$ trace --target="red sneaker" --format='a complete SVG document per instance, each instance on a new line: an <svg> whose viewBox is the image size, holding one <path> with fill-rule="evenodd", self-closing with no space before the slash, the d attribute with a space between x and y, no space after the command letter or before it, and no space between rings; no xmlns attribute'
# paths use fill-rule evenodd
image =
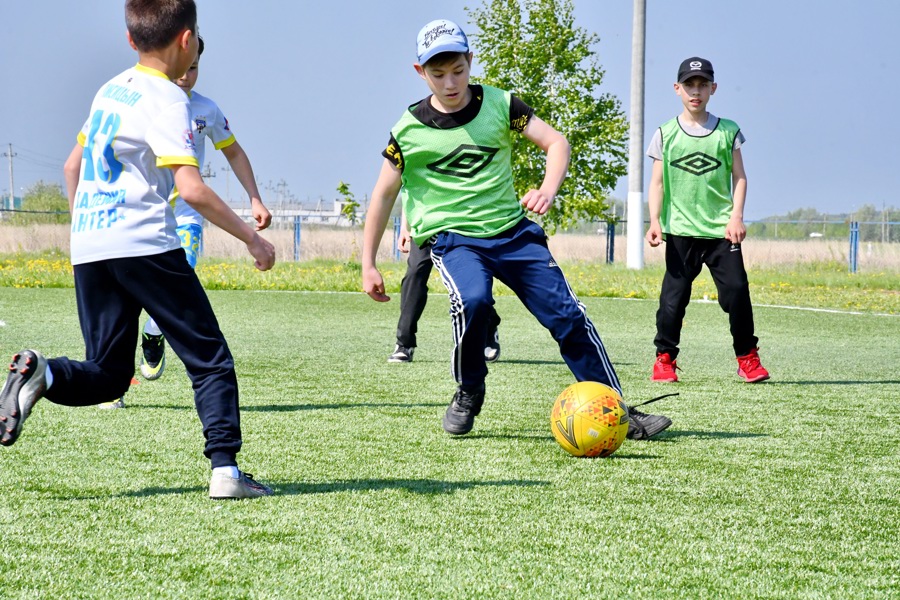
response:
<svg viewBox="0 0 900 600"><path fill-rule="evenodd" d="M672 358L669 353L663 353L657 355L656 361L654 365L651 380L659 382L677 382L678 378L676 371L677 367L676 360Z"/></svg>
<svg viewBox="0 0 900 600"><path fill-rule="evenodd" d="M748 383L754 383L763 381L770 378L768 371L761 365L758 352L758 348L754 348L745 355L737 357L739 367L737 373L741 377Z"/></svg>

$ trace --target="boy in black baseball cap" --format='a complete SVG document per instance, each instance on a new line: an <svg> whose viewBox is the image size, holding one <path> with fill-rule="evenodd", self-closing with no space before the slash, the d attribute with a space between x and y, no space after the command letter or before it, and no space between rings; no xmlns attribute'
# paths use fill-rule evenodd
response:
<svg viewBox="0 0 900 600"><path fill-rule="evenodd" d="M692 283L705 263L717 287L719 304L729 316L733 346L738 364L737 374L749 384L769 379L768 371L760 364L747 276L743 262L741 244L746 236L743 215L747 184L741 152L745 139L736 123L710 114L706 108L717 87L711 62L699 57L690 57L680 64L674 88L683 105L683 113L661 126L654 134L647 153L654 160L649 195L650 226L645 238L654 248L665 241L666 272L663 280L657 317L656 359L650 379L662 382L677 382L676 363L683 319L690 299Z"/></svg>
<svg viewBox="0 0 900 600"><path fill-rule="evenodd" d="M711 63L703 58L695 57L686 59L682 62L679 68L677 82L683 83L695 76L703 78L714 83L714 71Z"/></svg>

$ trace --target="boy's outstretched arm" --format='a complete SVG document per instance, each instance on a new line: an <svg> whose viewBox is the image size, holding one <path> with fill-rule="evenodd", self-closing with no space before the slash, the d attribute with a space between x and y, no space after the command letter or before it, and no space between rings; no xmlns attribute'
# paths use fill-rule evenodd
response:
<svg viewBox="0 0 900 600"><path fill-rule="evenodd" d="M570 155L570 146L566 138L551 126L534 115L529 121L523 132L524 136L539 147L547 154L545 175L540 189L528 191L521 200L523 207L540 215L546 214L551 207L557 193L565 178L568 167Z"/></svg>
<svg viewBox="0 0 900 600"><path fill-rule="evenodd" d="M743 215L747 189L747 180L740 148L733 151L732 181L733 197L733 207L731 217L726 227L725 238L735 244L741 244L746 237L746 228L743 221Z"/></svg>
<svg viewBox="0 0 900 600"><path fill-rule="evenodd" d="M275 259L274 246L263 238L220 199L218 195L203 182L197 167L189 165L177 165L172 167L174 172L176 186L181 197L204 217L217 226L246 244L249 252L254 257L256 268L262 271L268 270L274 265Z"/></svg>
<svg viewBox="0 0 900 600"><path fill-rule="evenodd" d="M660 217L664 195L663 182L663 163L659 160L653 160L648 198L648 203L650 222L649 228L645 236L645 238L651 247L657 247L662 243L663 239L660 221Z"/></svg>
<svg viewBox="0 0 900 600"><path fill-rule="evenodd" d="M246 153L237 141L221 149L237 178L250 197L252 214L256 223L256 230L260 231L268 227L272 219L272 215L262 202L251 164Z"/></svg>
<svg viewBox="0 0 900 600"><path fill-rule="evenodd" d="M392 163L385 158L379 176L371 195L371 201L365 218L362 258L363 291L376 301L385 302L391 298L385 294L383 278L377 268L376 261L377 252L396 199L401 187L401 171Z"/></svg>

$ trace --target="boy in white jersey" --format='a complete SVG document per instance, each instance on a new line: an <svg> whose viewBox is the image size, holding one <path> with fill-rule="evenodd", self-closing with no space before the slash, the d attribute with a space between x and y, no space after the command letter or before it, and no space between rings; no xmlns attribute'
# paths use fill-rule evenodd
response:
<svg viewBox="0 0 900 600"><path fill-rule="evenodd" d="M122 396L134 372L135 340L142 308L154 318L185 365L195 391L195 402L206 440L204 451L213 468L208 495L213 498L247 498L273 494L271 490L237 468L236 455L242 446L237 385L233 359L202 286L185 259L176 230L175 217L168 200L175 184L183 197L206 218L245 243L259 270L269 270L274 264L274 247L243 222L201 179L192 136L188 98L171 80L181 76L196 58L198 48L195 0L126 0L125 12L129 43L139 52L139 63L103 85L94 98L91 111L64 169L72 214L71 253L79 318L85 343L86 361L74 361L64 357L48 359L35 350L23 350L14 356L0 398L0 445L15 444L36 402L43 397L55 403L70 406L94 405Z"/></svg>
<svg viewBox="0 0 900 600"><path fill-rule="evenodd" d="M189 95L192 118L192 129L200 167L204 165L205 151L205 141L208 137L213 143L215 149L223 152L232 170L250 198L252 214L259 232L270 225L272 216L262 202L251 164L247 155L231 131L228 121L214 101L193 91L199 74L199 60L204 50L204 40L198 36L199 49L197 59L184 74L174 82ZM192 268L196 268L203 231L203 216L180 197L176 188L173 198L177 229L186 257ZM164 338L154 320L150 317L145 324L142 339L142 355L140 370L143 377L149 380L159 379L165 369L165 347ZM123 398L113 402L102 404L101 408L124 408Z"/></svg>
<svg viewBox="0 0 900 600"><path fill-rule="evenodd" d="M446 433L461 436L470 432L485 400L486 359L484 348L493 308L492 284L495 278L511 288L559 345L561 355L577 381L597 381L622 392L617 375L597 332L548 249L544 229L526 217L526 211L543 216L550 208L567 172L570 148L566 138L534 114L533 109L509 92L487 85L469 85L472 56L466 35L456 23L442 19L427 23L418 34L416 71L432 93L406 110L391 132L378 180L375 185L365 223L362 263L363 289L374 301L389 301L376 261L378 247L395 200L402 190L403 207L414 243L429 247L432 260L448 290L455 345L451 369L458 386L441 422ZM512 177L510 130L519 133L547 153L543 185L518 198ZM661 415L650 415L629 409L629 439L648 439L670 426L671 420Z"/></svg>
<svg viewBox="0 0 900 600"><path fill-rule="evenodd" d="M767 380L770 374L760 364L747 276L740 247L746 235L743 217L747 183L741 152L745 139L736 123L710 114L705 108L716 89L713 67L706 58L692 57L681 62L674 88L683 105L682 113L659 128L651 141L647 154L654 160L649 195L650 226L645 238L654 248L666 240L666 272L662 285L657 315L656 358L651 377L653 381L674 382L678 380L676 360L682 324L694 280L705 263L717 287L720 307L728 314L739 376L750 383Z"/></svg>

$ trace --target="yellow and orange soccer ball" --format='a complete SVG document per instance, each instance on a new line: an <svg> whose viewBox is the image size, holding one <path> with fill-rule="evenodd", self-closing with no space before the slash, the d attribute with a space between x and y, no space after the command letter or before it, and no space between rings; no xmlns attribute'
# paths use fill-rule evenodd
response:
<svg viewBox="0 0 900 600"><path fill-rule="evenodd" d="M550 416L551 429L556 440L568 453L580 457L605 457L614 453L624 442L628 429L629 421L628 410L620 395L612 388L596 382L585 381L571 385L564 390L555 401Z"/></svg>

